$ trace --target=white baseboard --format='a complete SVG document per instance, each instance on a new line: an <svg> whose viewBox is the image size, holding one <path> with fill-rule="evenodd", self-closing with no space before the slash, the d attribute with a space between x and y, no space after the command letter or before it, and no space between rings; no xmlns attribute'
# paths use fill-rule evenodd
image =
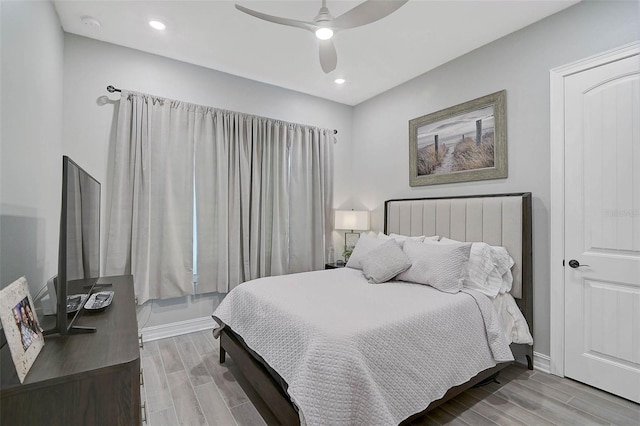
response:
<svg viewBox="0 0 640 426"><path fill-rule="evenodd" d="M217 325L211 316L199 318L171 323L162 325L146 327L139 330L139 334L141 334L143 342L152 341L176 336L200 331L212 329Z"/></svg>
<svg viewBox="0 0 640 426"><path fill-rule="evenodd" d="M550 357L547 355L535 352L533 354L534 371L535 370L545 373L550 374Z"/></svg>

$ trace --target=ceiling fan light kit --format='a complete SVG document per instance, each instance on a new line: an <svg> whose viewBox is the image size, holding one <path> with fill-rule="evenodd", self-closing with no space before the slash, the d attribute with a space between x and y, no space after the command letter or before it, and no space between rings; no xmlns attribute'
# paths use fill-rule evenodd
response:
<svg viewBox="0 0 640 426"><path fill-rule="evenodd" d="M269 22L303 29L313 32L319 40L319 58L322 69L327 74L335 70L337 63L337 54L333 43L331 39L337 31L350 29L369 24L387 16L405 4L409 0L367 0L336 18L331 15L326 5L326 0L322 0L322 5L318 14L312 22L302 21L269 15L249 9L237 4L235 6L238 10L255 17Z"/></svg>
<svg viewBox="0 0 640 426"><path fill-rule="evenodd" d="M320 40L327 40L332 38L334 33L332 29L327 27L320 27L322 28L318 28L315 32L316 37Z"/></svg>

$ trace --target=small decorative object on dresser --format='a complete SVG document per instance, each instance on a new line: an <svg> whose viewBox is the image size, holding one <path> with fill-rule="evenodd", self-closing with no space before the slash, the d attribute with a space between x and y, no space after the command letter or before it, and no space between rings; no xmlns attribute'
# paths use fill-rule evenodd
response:
<svg viewBox="0 0 640 426"><path fill-rule="evenodd" d="M0 317L2 325L20 383L23 383L28 372L44 345L43 331L34 312L35 306L29 292L28 284L25 277L22 277L0 291Z"/></svg>
<svg viewBox="0 0 640 426"><path fill-rule="evenodd" d="M100 312L105 310L111 303L113 299L114 293L113 291L101 291L91 295L88 300L84 307L84 308L90 312Z"/></svg>
<svg viewBox="0 0 640 426"><path fill-rule="evenodd" d="M410 186L419 186L492 179L507 177L506 113L505 105L506 91L504 90L417 118L409 120Z"/></svg>

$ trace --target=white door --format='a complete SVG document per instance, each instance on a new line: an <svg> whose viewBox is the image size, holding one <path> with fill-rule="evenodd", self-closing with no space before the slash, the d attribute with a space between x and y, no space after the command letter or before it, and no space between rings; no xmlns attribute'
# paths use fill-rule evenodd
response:
<svg viewBox="0 0 640 426"><path fill-rule="evenodd" d="M565 360L564 371L566 376L640 403L640 60L638 54L565 77Z"/></svg>

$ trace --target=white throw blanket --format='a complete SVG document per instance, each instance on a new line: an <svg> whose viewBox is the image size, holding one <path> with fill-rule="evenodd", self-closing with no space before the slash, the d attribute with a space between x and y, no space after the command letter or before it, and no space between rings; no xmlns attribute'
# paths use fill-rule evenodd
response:
<svg viewBox="0 0 640 426"><path fill-rule="evenodd" d="M309 425L396 425L409 416L425 409L431 401L441 398L449 388L464 383L481 371L494 366L497 362L512 361L513 357L501 329L500 321L489 299L480 293L469 291L453 294L444 293L427 286L400 282L369 284L358 269L343 268L259 279L241 284L228 294L213 314L215 320L229 326L289 384L288 393L299 409L302 421Z"/></svg>

